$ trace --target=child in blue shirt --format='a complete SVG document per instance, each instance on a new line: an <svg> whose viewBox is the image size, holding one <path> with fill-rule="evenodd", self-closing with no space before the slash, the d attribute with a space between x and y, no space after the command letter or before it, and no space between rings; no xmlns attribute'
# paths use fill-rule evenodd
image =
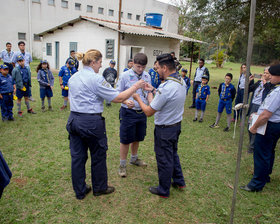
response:
<svg viewBox="0 0 280 224"><path fill-rule="evenodd" d="M182 68L181 71L181 75L186 84L186 90L187 88L186 95L188 95L188 91L191 85L190 80L189 76L188 78L187 76L188 70L184 68Z"/></svg>
<svg viewBox="0 0 280 224"><path fill-rule="evenodd" d="M76 68L75 67L75 63L73 60L69 59L65 65L61 67L61 68L58 75L59 77L59 81L62 91L62 95L64 99L64 103L60 110L63 110L67 108L68 96L68 82L72 75L77 72Z"/></svg>
<svg viewBox="0 0 280 224"><path fill-rule="evenodd" d="M15 82L16 88L17 103L18 111L18 117L23 117L21 109L21 100L24 96L26 106L27 108L27 112L31 114L37 114L30 107L29 100L31 84L31 75L30 68L29 66L25 66L25 62L24 58L20 55L16 58L18 64L19 65L15 67L12 72L12 76Z"/></svg>
<svg viewBox="0 0 280 224"><path fill-rule="evenodd" d="M52 91L54 84L54 77L51 71L50 71L48 62L45 60L41 60L40 64L37 67L37 79L39 83L40 89L40 96L42 103L42 108L41 106L42 112L45 112L45 106L44 101L45 103L45 97L47 97L48 101L48 107L49 111L52 111L51 101L51 97L53 97L53 91Z"/></svg>
<svg viewBox="0 0 280 224"><path fill-rule="evenodd" d="M195 104L196 108L194 122L197 121L198 113L201 109L201 114L199 122L203 122L204 112L205 114L206 104L207 103L210 93L210 88L208 84L208 77L207 75L203 75L202 77L202 81L198 88L197 87L196 94L196 99Z"/></svg>
<svg viewBox="0 0 280 224"><path fill-rule="evenodd" d="M0 104L1 108L2 120L3 122L8 120L10 121L14 121L13 112L12 113L13 107L13 96L15 92L15 86L14 81L12 77L9 73L9 67L6 65L4 64L0 66Z"/></svg>
<svg viewBox="0 0 280 224"><path fill-rule="evenodd" d="M209 127L212 128L219 128L219 126L218 124L220 120L224 108L226 108L227 118L227 127L222 131L228 132L230 127L231 120L232 106L232 102L234 99L236 94L236 90L234 86L231 83L233 76L231 73L227 73L225 76L225 82L220 84L218 91L219 97L220 97L218 107L218 113L216 118L216 122Z"/></svg>
<svg viewBox="0 0 280 224"><path fill-rule="evenodd" d="M149 72L148 72L151 78L151 85L155 88L157 89L161 83L161 82L158 72L156 70L156 66L155 66L157 61L154 62L154 67L149 70Z"/></svg>

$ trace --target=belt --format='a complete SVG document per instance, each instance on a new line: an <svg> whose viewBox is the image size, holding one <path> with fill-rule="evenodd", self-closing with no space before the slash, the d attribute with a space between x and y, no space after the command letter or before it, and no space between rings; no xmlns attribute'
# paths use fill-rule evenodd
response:
<svg viewBox="0 0 280 224"><path fill-rule="evenodd" d="M12 63L6 62L4 62L4 64L8 64L12 65Z"/></svg>
<svg viewBox="0 0 280 224"><path fill-rule="evenodd" d="M143 112L143 110L134 110L129 108L125 108L126 110L130 110L134 111L139 114L142 114Z"/></svg>
<svg viewBox="0 0 280 224"><path fill-rule="evenodd" d="M231 99L221 99L224 101L229 101Z"/></svg>
<svg viewBox="0 0 280 224"><path fill-rule="evenodd" d="M170 125L154 125L157 127L162 128L166 128L173 127L177 126L181 124L181 121L174 124Z"/></svg>
<svg viewBox="0 0 280 224"><path fill-rule="evenodd" d="M8 93L1 93L1 95L12 95L14 93L12 92Z"/></svg>
<svg viewBox="0 0 280 224"><path fill-rule="evenodd" d="M205 100L207 99L199 98L199 100Z"/></svg>
<svg viewBox="0 0 280 224"><path fill-rule="evenodd" d="M98 116L102 116L102 113L83 113L71 111L71 113L75 114L76 115L87 115Z"/></svg>

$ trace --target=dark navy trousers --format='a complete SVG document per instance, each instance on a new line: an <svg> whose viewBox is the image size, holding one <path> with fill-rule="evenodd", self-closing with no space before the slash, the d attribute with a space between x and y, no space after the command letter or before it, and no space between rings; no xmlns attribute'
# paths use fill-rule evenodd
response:
<svg viewBox="0 0 280 224"><path fill-rule="evenodd" d="M85 183L86 175L85 166L88 156L88 148L91 156L91 167L92 187L94 192L104 191L108 188L107 181L106 151L108 150L107 141L105 123L105 119L100 115L71 112L67 124L66 128L69 133L70 142L71 160L72 184L77 197L81 197L85 194L86 188L86 181Z"/></svg>
<svg viewBox="0 0 280 224"><path fill-rule="evenodd" d="M257 190L262 190L266 183L270 181L270 177L269 176L272 172L274 162L275 154L275 149L278 139L279 141L280 135L280 123L278 123L268 122L266 131L265 135L256 134L254 146L254 175L249 184L248 185L249 188Z"/></svg>
<svg viewBox="0 0 280 224"><path fill-rule="evenodd" d="M196 93L197 89L201 83L202 82L196 81L194 81L193 84L193 92L192 90L193 96L193 100L192 105L195 106L196 97Z"/></svg>
<svg viewBox="0 0 280 224"><path fill-rule="evenodd" d="M169 192L171 184L171 180L172 178L174 183L180 186L185 186L185 182L180 163L179 157L177 153L178 149L178 142L179 136L181 132L181 124L177 124L179 125L166 127L156 125L154 132L154 148L156 156L158 171L159 182L158 191L160 195L165 196L169 196Z"/></svg>
<svg viewBox="0 0 280 224"><path fill-rule="evenodd" d="M1 111L2 116L2 120L7 120L11 118L13 118L13 93L10 93L6 94L0 94L2 95L2 99L0 99Z"/></svg>

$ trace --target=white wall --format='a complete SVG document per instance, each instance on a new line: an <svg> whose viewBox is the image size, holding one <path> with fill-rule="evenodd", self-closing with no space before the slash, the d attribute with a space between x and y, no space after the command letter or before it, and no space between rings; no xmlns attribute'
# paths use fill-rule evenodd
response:
<svg viewBox="0 0 280 224"><path fill-rule="evenodd" d="M60 45L59 60L59 67L63 66L66 60L69 56L69 42L78 42L78 47L77 51L84 53L90 49L97 49L102 52L103 58L103 66L100 71L102 72L108 66L111 59L106 59L105 54L105 39L115 39L115 45L114 54L117 59L117 38L118 36L116 32L107 28L100 27L96 24L86 21L81 21L76 23L72 26L65 27L63 30L58 30L51 34L46 34L43 38L41 49L41 57L48 60L50 64L51 68L55 68L55 42L59 41ZM46 43L52 43L52 56L46 56ZM80 68L82 68L82 64L80 61Z"/></svg>
<svg viewBox="0 0 280 224"><path fill-rule="evenodd" d="M17 46L18 38L18 32L22 32L26 33L26 40L25 40L27 49L29 49L28 22L28 2L31 1L32 29L32 39L33 55L37 57L41 56L39 45L37 41L33 41L33 34L39 33L82 15L109 20L118 21L118 6L119 8L118 0L68 0L68 8L66 9L61 7L61 0L55 0L55 6L48 5L48 0L41 0L40 3L32 3L32 0L0 0L1 9L0 18L1 23L0 40L0 50L5 49L5 43L9 41L13 44L13 50L18 50ZM123 0L123 6L122 10L124 14L122 22L132 24L137 24L144 23L144 17L145 13L162 13L163 17L162 28L170 32L177 33L178 19L178 10L176 7L154 0ZM87 5L93 5L93 12L86 12ZM98 7L104 7L104 15L98 14ZM114 17L108 16L108 9L114 9ZM81 3L81 10L75 10L75 3ZM132 20L127 19L127 12L132 13ZM135 20L138 13L140 16L140 21Z"/></svg>

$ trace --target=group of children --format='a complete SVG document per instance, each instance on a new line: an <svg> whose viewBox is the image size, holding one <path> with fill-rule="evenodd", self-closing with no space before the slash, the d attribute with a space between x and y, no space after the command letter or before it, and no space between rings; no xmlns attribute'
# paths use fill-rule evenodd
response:
<svg viewBox="0 0 280 224"><path fill-rule="evenodd" d="M25 65L25 59L20 55L16 58L18 66L14 67L10 75L8 66L3 63L0 67L0 102L2 118L2 121L14 121L13 110L14 105L13 100L16 100L18 110L17 117L23 117L23 113L21 107L21 102L23 97L27 108L27 113L36 114L30 106L29 99L29 91L31 87L31 74L30 67ZM53 110L51 103L51 99L53 95L54 77L46 60L41 60L36 70L37 74L37 79L39 84L40 90L40 95L42 106L41 108L44 113L46 110L45 103L45 99L47 96L48 104L48 110L51 111ZM69 59L64 66L62 66L59 72L59 80L62 91L62 95L64 98L64 105L59 109L63 110L67 108L68 96L68 81L70 78L77 70L75 66L76 65L75 60Z"/></svg>

